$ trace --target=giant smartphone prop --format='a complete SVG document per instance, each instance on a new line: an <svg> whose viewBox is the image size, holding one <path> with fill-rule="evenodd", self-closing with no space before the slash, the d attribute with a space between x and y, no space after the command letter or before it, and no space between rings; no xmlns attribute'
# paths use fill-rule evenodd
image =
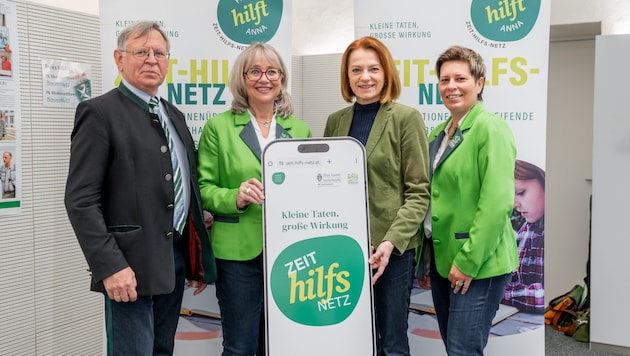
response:
<svg viewBox="0 0 630 356"><path fill-rule="evenodd" d="M267 355L279 356L288 355L375 355L374 323L370 267L367 262L370 250L365 155L364 147L353 138L279 140L270 143L263 152L263 180L265 197L264 210L264 247Z"/></svg>

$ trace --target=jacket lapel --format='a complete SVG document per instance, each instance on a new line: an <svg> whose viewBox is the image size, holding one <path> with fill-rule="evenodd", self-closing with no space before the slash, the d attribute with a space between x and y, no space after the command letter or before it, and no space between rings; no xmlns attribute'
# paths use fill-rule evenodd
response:
<svg viewBox="0 0 630 356"><path fill-rule="evenodd" d="M478 112L482 109L482 104L477 102L472 108L466 116L466 117L452 137L440 159L436 166L436 169L464 140L463 131L469 130L473 125L477 116ZM444 135L443 130L438 137L432 142L437 142L438 148ZM431 162L433 162L433 157L436 157L431 155L432 159Z"/></svg>
<svg viewBox="0 0 630 356"><path fill-rule="evenodd" d="M246 144L259 160L261 160L261 151L260 146L253 124L250 120L245 126L239 135L244 142Z"/></svg>
<svg viewBox="0 0 630 356"><path fill-rule="evenodd" d="M439 167L454 150L465 140L460 127L457 130L446 147L439 160L435 166L435 171ZM433 167L433 163L440 147L446 135L444 131L441 131L438 135L429 145L429 150L431 166L431 178L434 171Z"/></svg>
<svg viewBox="0 0 630 356"><path fill-rule="evenodd" d="M430 167L430 176L432 177L434 171L433 167L435 159L437 155L440 145L445 135L444 131L441 131L435 139L429 143L429 147Z"/></svg>
<svg viewBox="0 0 630 356"><path fill-rule="evenodd" d="M261 160L262 154L254 126L247 112L236 116L235 121L235 126L244 125L244 127L240 134L241 138L259 160ZM285 138L293 138L288 131L291 125L286 123L283 119L276 117L276 139ZM281 125L281 121L286 127Z"/></svg>
<svg viewBox="0 0 630 356"><path fill-rule="evenodd" d="M276 139L285 139L292 138L292 137L288 131L287 129L291 129L290 128L288 125L286 129L279 123L276 123Z"/></svg>
<svg viewBox="0 0 630 356"><path fill-rule="evenodd" d="M391 118L392 104L383 104L379 109L376 116L371 130L366 143L366 157L369 157L376 147L383 133L388 122Z"/></svg>
<svg viewBox="0 0 630 356"><path fill-rule="evenodd" d="M149 107L148 103L143 100L126 87L122 81L121 81L118 87L118 89L122 94L130 99L144 110L144 111L149 112Z"/></svg>
<svg viewBox="0 0 630 356"><path fill-rule="evenodd" d="M334 135L337 136L348 136L352 122L353 117L354 113L354 105L350 107L349 106L349 110L346 110L338 121L338 126Z"/></svg>

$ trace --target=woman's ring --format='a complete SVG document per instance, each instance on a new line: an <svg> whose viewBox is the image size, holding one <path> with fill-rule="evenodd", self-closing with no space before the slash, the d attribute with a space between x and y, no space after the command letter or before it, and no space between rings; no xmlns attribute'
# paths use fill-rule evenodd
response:
<svg viewBox="0 0 630 356"><path fill-rule="evenodd" d="M245 192L247 195L250 195L251 191L251 189L252 188L248 187Z"/></svg>
<svg viewBox="0 0 630 356"><path fill-rule="evenodd" d="M456 281L456 285L459 287L462 287L464 284L464 282L462 281Z"/></svg>

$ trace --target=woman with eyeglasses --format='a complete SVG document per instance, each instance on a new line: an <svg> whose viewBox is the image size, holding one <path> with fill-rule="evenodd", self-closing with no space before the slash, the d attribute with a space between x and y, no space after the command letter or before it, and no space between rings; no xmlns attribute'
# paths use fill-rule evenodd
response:
<svg viewBox="0 0 630 356"><path fill-rule="evenodd" d="M293 108L292 100L287 91L288 75L284 62L277 51L269 44L253 43L236 58L229 77L229 86L234 98L231 109L211 119L205 124L200 138L198 164L200 192L204 209L213 213L214 221L210 234L218 271L216 292L220 307L223 336L223 355L264 355L264 276L262 252L263 247L262 204L265 198L261 178L261 154L266 145L278 138L306 138L312 136L310 129L304 122L292 116Z"/></svg>

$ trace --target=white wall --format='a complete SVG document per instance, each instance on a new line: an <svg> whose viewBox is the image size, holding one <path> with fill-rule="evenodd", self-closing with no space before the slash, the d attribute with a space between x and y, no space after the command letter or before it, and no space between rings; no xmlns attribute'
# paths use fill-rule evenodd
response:
<svg viewBox="0 0 630 356"><path fill-rule="evenodd" d="M624 307L630 288L628 282L628 252L630 248L630 240L628 236L628 202L630 198L630 192L627 188L630 177L630 123L625 102L627 98L627 84L630 79L630 74L627 70L627 59L630 54L630 35L598 37L596 42L595 75L597 79L594 90L594 109L596 124L594 128L593 147L593 228L592 255L591 342L623 346L627 355L630 350L627 322L630 317L630 309Z"/></svg>
<svg viewBox="0 0 630 356"><path fill-rule="evenodd" d="M343 52L346 46L354 38L354 0L294 0L292 5L293 11L293 55L326 54ZM575 23L602 22L602 35L630 33L630 1L610 0L546 0L551 2L551 25ZM99 0L31 0L30 2L38 3L98 15L99 11Z"/></svg>
<svg viewBox="0 0 630 356"><path fill-rule="evenodd" d="M546 171L545 207L545 295L547 302L557 296L569 290L573 285L581 283L586 274L586 263L588 256L589 226L589 202L591 193L593 105L594 59L595 37L599 32L590 35L588 39L555 41L552 27L552 41L549 48L549 58ZM578 26L570 26L567 32L575 34Z"/></svg>

